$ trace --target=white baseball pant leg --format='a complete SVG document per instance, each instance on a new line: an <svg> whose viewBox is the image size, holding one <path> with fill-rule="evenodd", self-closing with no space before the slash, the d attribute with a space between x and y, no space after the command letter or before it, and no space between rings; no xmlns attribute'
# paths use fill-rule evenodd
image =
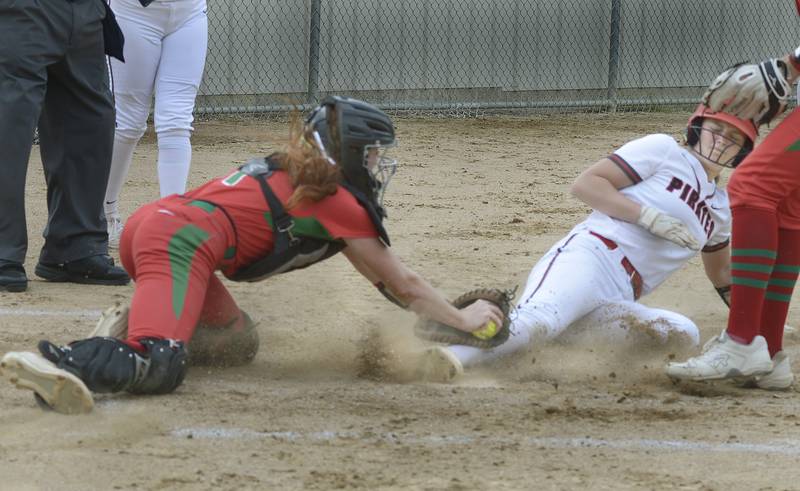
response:
<svg viewBox="0 0 800 491"><path fill-rule="evenodd" d="M156 0L145 8L136 0L112 0L112 6L125 36L125 63L112 59L111 64L114 81L114 92L117 117L112 167L106 194L106 217L118 216L117 202L128 173L136 144L144 133L154 93L156 94L156 129L159 141L159 180L162 196L185 190L191 158L190 136L192 128L194 102L202 77L207 47L207 20L204 0Z"/></svg>
<svg viewBox="0 0 800 491"><path fill-rule="evenodd" d="M504 344L494 349L486 350L464 346L449 347L465 367L489 362L526 349L537 339L549 339L558 336L571 324L608 301L633 299L632 285L620 262L623 256L619 248L611 251L597 238L584 231L572 234L553 246L536 264L529 275L526 286L512 315L511 336Z"/></svg>
<svg viewBox="0 0 800 491"><path fill-rule="evenodd" d="M677 346L689 348L698 346L700 339L698 327L692 320L681 314L668 310L650 307L634 301L619 301L602 305L585 316L570 327L570 334L574 330L576 334L582 330L589 330L600 333L602 337L612 341L649 341L658 344L673 343Z"/></svg>
<svg viewBox="0 0 800 491"><path fill-rule="evenodd" d="M208 36L208 25L205 0L155 0L171 6L171 23L168 27L168 34L163 38L161 58L155 84L155 110L154 119L158 142L158 172L161 197L186 191L192 153L190 141L196 97L201 83L206 59Z"/></svg>

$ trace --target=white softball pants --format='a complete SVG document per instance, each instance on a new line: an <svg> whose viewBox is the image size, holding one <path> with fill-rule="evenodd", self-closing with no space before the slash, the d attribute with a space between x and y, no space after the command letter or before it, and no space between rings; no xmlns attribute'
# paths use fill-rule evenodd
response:
<svg viewBox="0 0 800 491"><path fill-rule="evenodd" d="M635 301L629 277L621 263L624 255L619 248L611 250L601 241L586 231L578 231L563 239L551 248L532 269L516 309L512 314L511 336L507 342L497 348L486 350L464 346L450 346L449 348L465 367L487 363L508 355L528 349L537 341L553 339L561 335L571 326L577 323L599 331L611 338L638 334L660 342L679 340L695 345L699 344L699 330L691 320L680 314L666 310L647 307Z"/></svg>
<svg viewBox="0 0 800 491"><path fill-rule="evenodd" d="M106 195L106 213L116 215L116 203L130 166L135 146L145 131L152 100L155 95L154 123L158 139L158 174L161 196L185 192L191 158L190 136L192 129L194 104L203 74L207 48L208 29L205 0L155 0L145 8L136 0L110 0L125 37L124 55L125 63L112 58L111 63L116 110L116 129L111 174Z"/></svg>

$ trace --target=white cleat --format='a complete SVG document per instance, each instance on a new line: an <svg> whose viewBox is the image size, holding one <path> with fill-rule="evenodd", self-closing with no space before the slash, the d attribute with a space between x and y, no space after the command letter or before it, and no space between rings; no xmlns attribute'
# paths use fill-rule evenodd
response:
<svg viewBox="0 0 800 491"><path fill-rule="evenodd" d="M782 350L774 355L772 359L773 365L772 371L764 375L755 377L755 386L765 390L787 390L793 385L794 379L789 358Z"/></svg>
<svg viewBox="0 0 800 491"><path fill-rule="evenodd" d="M746 345L735 342L723 331L720 335L709 340L703 348L703 353L682 363L669 363L666 368L666 374L673 379L700 381L722 379L766 374L773 370L773 365L769 355L766 341L763 336L756 336L750 344Z"/></svg>
<svg viewBox="0 0 800 491"><path fill-rule="evenodd" d="M68 372L58 368L52 363L36 353L30 352L8 352L0 361L0 373L18 388L33 390L40 401L53 410L63 414L79 414L91 412L94 406L92 394L86 386L79 378Z"/></svg>
<svg viewBox="0 0 800 491"><path fill-rule="evenodd" d="M127 338L129 307L128 305L122 305L118 303L104 311L101 316L94 329L88 337L111 337L123 340Z"/></svg>
<svg viewBox="0 0 800 491"><path fill-rule="evenodd" d="M440 383L449 383L454 379L462 375L464 370L462 364L454 354L450 350L445 347L436 346L425 350L420 356L417 374L419 378L424 381Z"/></svg>
<svg viewBox="0 0 800 491"><path fill-rule="evenodd" d="M120 240L124 227L123 223L119 217L113 217L107 220L107 231L109 239L108 242L108 247L111 249L119 249Z"/></svg>

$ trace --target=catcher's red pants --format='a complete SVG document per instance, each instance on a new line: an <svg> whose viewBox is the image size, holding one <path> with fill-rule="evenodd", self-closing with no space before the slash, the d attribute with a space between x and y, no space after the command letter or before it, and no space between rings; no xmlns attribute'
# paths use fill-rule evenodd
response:
<svg viewBox="0 0 800 491"><path fill-rule="evenodd" d="M136 282L128 323L128 342L138 348L138 340L145 338L173 339L188 342L198 322L222 326L239 317L239 308L214 271L222 264L235 243L234 229L221 210L201 201L193 201L176 195L141 207L130 217L125 226L120 245L120 256L124 267Z"/></svg>
<svg viewBox="0 0 800 491"><path fill-rule="evenodd" d="M727 188L730 196L732 209L743 206L771 211L777 214L779 227L792 230L800 230L800 112L796 108L766 137L733 173Z"/></svg>

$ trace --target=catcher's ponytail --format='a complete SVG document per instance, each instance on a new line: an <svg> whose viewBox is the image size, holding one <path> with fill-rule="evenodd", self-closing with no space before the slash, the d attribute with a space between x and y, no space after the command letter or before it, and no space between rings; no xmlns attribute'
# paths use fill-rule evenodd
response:
<svg viewBox="0 0 800 491"><path fill-rule="evenodd" d="M292 209L307 200L315 202L335 193L341 180L341 172L339 166L331 164L321 153L317 147L308 143L303 134L302 122L299 113L295 111L291 114L289 141L286 150L273 156L273 160L288 173L294 191L286 204L287 209Z"/></svg>

